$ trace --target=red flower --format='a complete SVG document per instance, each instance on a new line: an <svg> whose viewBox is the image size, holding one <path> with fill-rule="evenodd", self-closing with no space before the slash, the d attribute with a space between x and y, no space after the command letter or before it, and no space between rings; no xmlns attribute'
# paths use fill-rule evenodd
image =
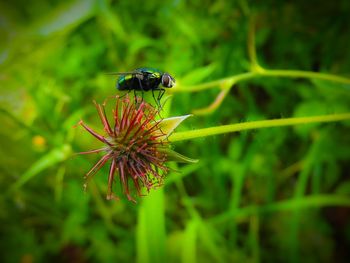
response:
<svg viewBox="0 0 350 263"><path fill-rule="evenodd" d="M190 160L170 150L169 143L166 139L167 135L183 120L188 116L171 118L171 123L164 126L165 121L170 119L156 120L159 115L159 111L144 101L136 103L127 97L123 98L116 97L116 107L113 111L114 125L111 125L106 115L105 108L105 104L102 105L95 103L106 134L105 136L99 134L86 125L82 120L78 123L96 138L105 144L105 147L98 149L79 153L86 154L104 152L105 154L90 170L84 177L87 181L94 175L109 161L111 161L108 180L107 199L119 199L114 193L112 189L116 176L120 179L125 194L130 201L136 202L130 193L129 185L129 181L133 182L139 196L141 196L141 189L143 185L147 190L162 185L164 176L170 169L164 165L169 160L169 156L188 162ZM86 189L87 182L83 185Z"/></svg>

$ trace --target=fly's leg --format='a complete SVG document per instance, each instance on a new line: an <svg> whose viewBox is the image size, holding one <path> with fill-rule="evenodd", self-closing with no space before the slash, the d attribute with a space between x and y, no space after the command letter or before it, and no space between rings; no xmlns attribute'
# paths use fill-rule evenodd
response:
<svg viewBox="0 0 350 263"><path fill-rule="evenodd" d="M153 98L156 103L158 107L160 106L158 102L155 97L154 92L155 89L152 89L152 94Z"/></svg>
<svg viewBox="0 0 350 263"><path fill-rule="evenodd" d="M157 99L159 101L160 103L160 101L163 96L165 92L165 89L161 88L160 90L159 88L159 93Z"/></svg>
<svg viewBox="0 0 350 263"><path fill-rule="evenodd" d="M162 97L163 97L164 93L165 93L165 89L160 89L160 90L158 94L157 101L159 105L160 109L161 110L162 110L162 106L160 102Z"/></svg>
<svg viewBox="0 0 350 263"><path fill-rule="evenodd" d="M137 104L137 97L135 89L133 90L134 96L135 104Z"/></svg>
<svg viewBox="0 0 350 263"><path fill-rule="evenodd" d="M156 102L158 107L159 107L160 110L162 110L162 106L160 102L162 97L163 97L164 93L165 93L165 89L163 88L156 88L158 89L153 89L152 92L153 97ZM159 92L157 98L157 100L154 95L154 90L158 90Z"/></svg>
<svg viewBox="0 0 350 263"><path fill-rule="evenodd" d="M141 90L141 98L142 96L141 102L143 102L144 98L144 91L141 80L140 78L137 78L139 83L139 86Z"/></svg>
<svg viewBox="0 0 350 263"><path fill-rule="evenodd" d="M131 91L129 88L126 93L120 96L118 95L117 94L118 98L122 99L120 98L122 98L129 94Z"/></svg>

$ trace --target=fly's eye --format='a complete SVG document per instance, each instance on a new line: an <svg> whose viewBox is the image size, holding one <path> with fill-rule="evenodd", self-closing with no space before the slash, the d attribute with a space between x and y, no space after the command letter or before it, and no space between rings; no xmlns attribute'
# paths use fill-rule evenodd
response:
<svg viewBox="0 0 350 263"><path fill-rule="evenodd" d="M175 81L168 73L164 73L162 77L162 85L165 87L169 88L173 87L173 86L175 82Z"/></svg>

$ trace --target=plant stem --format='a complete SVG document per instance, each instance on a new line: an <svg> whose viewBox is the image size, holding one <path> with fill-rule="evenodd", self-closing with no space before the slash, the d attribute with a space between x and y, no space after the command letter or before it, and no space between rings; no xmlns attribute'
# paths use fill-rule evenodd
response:
<svg viewBox="0 0 350 263"><path fill-rule="evenodd" d="M343 113L339 114L335 114L316 116L305 117L289 118L278 119L257 121L248 122L225 125L195 130L183 132L179 132L172 134L168 139L173 142L180 141L209 136L222 134L226 133L235 132L246 130L255 129L275 127L284 126L289 126L303 124L323 122L332 122L346 120L350 120L350 113Z"/></svg>
<svg viewBox="0 0 350 263"><path fill-rule="evenodd" d="M318 79L347 84L350 84L350 79L348 78L335 75L331 74L316 72L309 71L295 70L287 70L276 69L272 70L264 70L258 73L262 76L271 77L280 77L299 78Z"/></svg>
<svg viewBox="0 0 350 263"><path fill-rule="evenodd" d="M191 86L185 86L172 89L173 92L196 92L220 86L225 83L229 83L231 85L224 85L228 88L231 88L233 84L242 81L262 77L276 77L297 78L318 79L346 84L350 84L350 78L343 77L331 74L322 73L309 71L295 70L272 69L274 70L264 69L259 66L254 68L254 71L238 74L233 76L202 84Z"/></svg>

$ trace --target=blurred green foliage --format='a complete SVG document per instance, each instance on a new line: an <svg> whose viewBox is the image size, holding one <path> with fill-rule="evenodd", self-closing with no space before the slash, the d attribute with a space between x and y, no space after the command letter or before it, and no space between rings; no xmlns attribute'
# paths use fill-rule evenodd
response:
<svg viewBox="0 0 350 263"><path fill-rule="evenodd" d="M198 164L178 167L168 177L164 188L153 191L136 205L125 200L110 202L104 199L108 170L107 166L97 174L87 193L83 193L83 176L97 160L97 156L77 156L73 154L99 145L80 129L73 127L82 117L99 129L99 122L91 100L101 101L116 93L115 78L104 73L128 71L141 66L151 66L174 74L179 86L199 84L245 72L250 70L247 41L250 22L255 19L257 58L265 68L295 69L331 73L349 77L350 63L350 2L346 0L334 1L220 1L136 1L74 0L64 2L53 0L0 2L0 146L0 262L166 262L280 262L348 262L350 242L350 149L349 122L266 129L201 139L175 145L177 151L201 160ZM251 79L234 86L218 109L210 114L192 117L179 129L187 130L250 120L350 112L350 85L317 80L274 78ZM173 93L169 115L183 115L211 104L219 92L218 87L200 92Z"/></svg>

